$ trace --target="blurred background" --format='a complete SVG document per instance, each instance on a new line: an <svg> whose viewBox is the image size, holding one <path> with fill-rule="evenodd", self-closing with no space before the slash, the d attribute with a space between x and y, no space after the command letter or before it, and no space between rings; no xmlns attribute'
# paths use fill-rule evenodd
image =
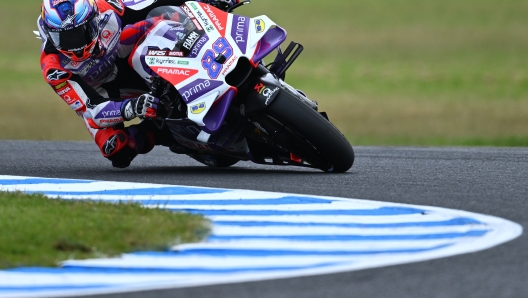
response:
<svg viewBox="0 0 528 298"><path fill-rule="evenodd" d="M265 14L288 31L288 41L292 40L305 45L305 50L287 73L286 81L320 103L320 109L327 112L331 120L347 137L353 145L408 145L431 146L443 145L528 146L528 0L336 0L332 1L300 0L253 0L252 4L240 8L237 13L253 17ZM0 13L0 139L65 140L91 140L79 117L55 94L42 77L39 64L40 41L33 35L40 10L40 0L3 1Z"/></svg>

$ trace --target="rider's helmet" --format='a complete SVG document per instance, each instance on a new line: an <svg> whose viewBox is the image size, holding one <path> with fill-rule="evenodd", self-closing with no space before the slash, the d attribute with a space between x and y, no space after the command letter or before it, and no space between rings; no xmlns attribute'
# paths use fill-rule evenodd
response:
<svg viewBox="0 0 528 298"><path fill-rule="evenodd" d="M93 0L43 0L41 17L49 39L60 52L75 61L83 61L91 57L101 55L102 51L99 30L99 12L97 6Z"/></svg>

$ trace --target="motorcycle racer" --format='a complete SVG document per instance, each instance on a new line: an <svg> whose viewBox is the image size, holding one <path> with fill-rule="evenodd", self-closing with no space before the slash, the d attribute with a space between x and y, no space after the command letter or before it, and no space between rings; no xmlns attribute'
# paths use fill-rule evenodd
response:
<svg viewBox="0 0 528 298"><path fill-rule="evenodd" d="M186 0L43 0L40 16L37 21L42 42L40 62L44 78L53 89L83 120L90 134L94 139L104 157L108 158L114 167L123 168L128 167L137 154L149 153L155 145L170 146L173 141L165 139L162 132L149 120L125 127L123 122L139 117L144 119L157 117L159 99L147 93L149 88L145 80L135 73L128 63L127 58L135 44L148 29L150 22L141 22L153 8L166 5L182 5ZM224 4L226 9L240 0L215 0ZM123 27L137 22L141 24L130 27L127 34L123 34ZM123 93L132 89L134 95Z"/></svg>

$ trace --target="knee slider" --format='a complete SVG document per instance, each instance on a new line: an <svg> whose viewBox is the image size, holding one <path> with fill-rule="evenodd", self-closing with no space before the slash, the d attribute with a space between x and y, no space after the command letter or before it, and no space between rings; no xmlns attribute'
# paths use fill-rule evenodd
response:
<svg viewBox="0 0 528 298"><path fill-rule="evenodd" d="M119 152L125 148L129 148L129 141L128 137L124 131L119 129L110 128L106 128L97 132L95 140L101 151L104 157L109 158Z"/></svg>

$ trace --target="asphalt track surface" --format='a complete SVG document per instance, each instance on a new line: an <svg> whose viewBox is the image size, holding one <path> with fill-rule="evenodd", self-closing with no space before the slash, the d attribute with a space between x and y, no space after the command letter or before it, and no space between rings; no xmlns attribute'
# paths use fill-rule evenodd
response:
<svg viewBox="0 0 528 298"><path fill-rule="evenodd" d="M343 174L326 174L316 170L290 167L272 167L243 162L225 170L203 166L185 156L176 155L164 148L157 148L147 156L139 156L127 170L113 169L108 161L101 157L95 144L86 142L0 141L0 174L42 177L68 178L156 183L258 190L343 197L443 207L493 215L514 221L526 228L528 221L528 149L496 148L421 148L399 147L355 147L356 161L352 169ZM342 273L275 280L154 291L91 296L89 297L160 297L191 297L195 298L214 297L274 297L477 297L528 297L528 240L524 233L517 239L484 251L429 261Z"/></svg>

